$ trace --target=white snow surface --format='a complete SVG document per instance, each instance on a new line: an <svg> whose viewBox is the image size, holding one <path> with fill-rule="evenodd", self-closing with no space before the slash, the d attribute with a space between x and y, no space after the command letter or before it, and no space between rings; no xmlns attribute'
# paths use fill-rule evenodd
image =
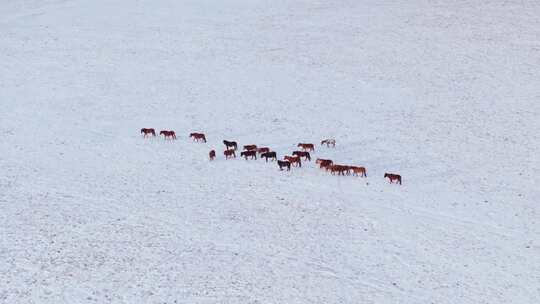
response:
<svg viewBox="0 0 540 304"><path fill-rule="evenodd" d="M540 299L540 137L540 1L346 0L149 0L2 0L0 12L0 303L538 303ZM280 157L295 150L298 142L319 142L326 137L338 140L335 150L317 145L313 156L367 167L368 178L331 176L307 162L289 172L280 171L274 162L223 159L223 139L272 147ZM138 132L142 127L176 130L179 140L143 139ZM382 177L386 171L403 175L403 186L391 184ZM187 134L198 131L206 133L209 143L192 143ZM208 162L209 149L217 149L217 161Z"/></svg>

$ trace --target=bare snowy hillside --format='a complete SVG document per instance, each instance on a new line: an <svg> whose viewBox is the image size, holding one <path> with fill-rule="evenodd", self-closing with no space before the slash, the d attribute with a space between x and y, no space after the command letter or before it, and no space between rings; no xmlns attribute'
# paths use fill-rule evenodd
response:
<svg viewBox="0 0 540 304"><path fill-rule="evenodd" d="M55 1L11 0L0 4L0 303L508 303L538 303L540 296L540 135L540 1L409 1L161 0ZM223 159L223 139L271 147L281 157L294 151L298 142L317 142L313 158L329 158L339 163L366 166L368 177L332 176L309 162L286 173L273 162ZM142 139L139 129L175 130L179 140ZM403 185L390 184L382 177L386 171L403 175ZM194 143L187 136L192 132L205 132L208 143ZM337 139L336 149L318 146L324 137ZM209 150L217 149L217 160L208 162Z"/></svg>

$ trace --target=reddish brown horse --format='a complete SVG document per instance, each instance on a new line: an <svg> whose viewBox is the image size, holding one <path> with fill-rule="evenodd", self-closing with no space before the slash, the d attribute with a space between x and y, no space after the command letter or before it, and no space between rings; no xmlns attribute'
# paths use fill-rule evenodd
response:
<svg viewBox="0 0 540 304"><path fill-rule="evenodd" d="M259 147L261 148L257 148L257 152L260 154L261 154L265 153L270 152L270 148L266 147Z"/></svg>
<svg viewBox="0 0 540 304"><path fill-rule="evenodd" d="M309 152L301 151L294 151L292 154L296 156L303 157L304 157L305 160L311 161L311 157Z"/></svg>
<svg viewBox="0 0 540 304"><path fill-rule="evenodd" d="M286 160L290 162L290 164L294 166L296 163L296 166L301 167L301 158L298 156L284 156L284 160Z"/></svg>
<svg viewBox="0 0 540 304"><path fill-rule="evenodd" d="M402 184L402 180L401 176L397 174L385 173L384 176L384 178L388 178L391 184L392 183L395 181L401 185Z"/></svg>
<svg viewBox="0 0 540 304"><path fill-rule="evenodd" d="M291 167L291 163L288 161L284 161L278 160L277 163L281 171L282 170L284 169L282 168L287 168L287 171L290 171Z"/></svg>
<svg viewBox="0 0 540 304"><path fill-rule="evenodd" d="M353 166L349 166L353 173L353 175L358 176L360 174L361 177L367 177L366 168L364 167Z"/></svg>
<svg viewBox="0 0 540 304"><path fill-rule="evenodd" d="M257 150L257 145L245 145L244 147L243 145L244 150L250 151L253 150Z"/></svg>
<svg viewBox="0 0 540 304"><path fill-rule="evenodd" d="M167 139L168 139L168 138L173 140L177 139L174 131L170 130L172 131L162 130L160 133L160 135L164 135L164 138Z"/></svg>
<svg viewBox="0 0 540 304"><path fill-rule="evenodd" d="M236 158L235 150L225 150L224 153L226 159L232 158L232 157Z"/></svg>
<svg viewBox="0 0 540 304"><path fill-rule="evenodd" d="M241 157L243 157L247 160L248 157L251 157L251 159L257 159L257 151L255 150L248 150L250 151L245 151L241 152Z"/></svg>
<svg viewBox="0 0 540 304"><path fill-rule="evenodd" d="M329 146L335 147L335 143L336 143L335 139L326 139L321 141L321 145L327 145L327 147L331 147Z"/></svg>
<svg viewBox="0 0 540 304"><path fill-rule="evenodd" d="M334 161L327 159L323 159L317 158L316 163L320 165L320 169L327 168L334 163L332 162Z"/></svg>
<svg viewBox="0 0 540 304"><path fill-rule="evenodd" d="M155 137L156 136L155 129L151 128L142 128L140 132L142 135L143 133L143 137L147 137L147 136L151 135Z"/></svg>
<svg viewBox="0 0 540 304"><path fill-rule="evenodd" d="M296 146L299 147L304 151L314 151L314 145L310 143L300 143Z"/></svg>
<svg viewBox="0 0 540 304"><path fill-rule="evenodd" d="M237 142L233 141L231 141L223 140L224 145L225 145L227 150L229 150L229 148L232 148L233 150L237 150Z"/></svg>
<svg viewBox="0 0 540 304"><path fill-rule="evenodd" d="M262 158L264 157L266 160L267 163L269 158L272 160L277 160L277 156L276 152L265 152L267 153L263 153L259 156Z"/></svg>
<svg viewBox="0 0 540 304"><path fill-rule="evenodd" d="M329 169L332 175L335 175L336 173L339 175L344 175L348 173L349 171L349 166L341 165L330 165L330 166L326 168Z"/></svg>
<svg viewBox="0 0 540 304"><path fill-rule="evenodd" d="M190 136L190 138L193 138L193 140L199 142L197 141L202 141L206 143L206 139L205 134L201 133L191 133Z"/></svg>
<svg viewBox="0 0 540 304"><path fill-rule="evenodd" d="M210 160L214 160L216 156L216 154L215 150L211 150L209 153L209 156Z"/></svg>

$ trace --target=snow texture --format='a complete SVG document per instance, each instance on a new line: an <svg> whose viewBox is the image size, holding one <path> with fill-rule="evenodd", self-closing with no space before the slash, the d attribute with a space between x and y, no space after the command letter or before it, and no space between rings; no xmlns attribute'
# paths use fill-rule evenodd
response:
<svg viewBox="0 0 540 304"><path fill-rule="evenodd" d="M520 303L537 303L540 299L540 150L540 1L355 0L110 0L74 1L3 0L0 11L0 303ZM327 137L337 139L336 149L317 146L313 157L330 158L339 163L366 166L368 178L332 176L317 169L313 162L285 173L272 162L223 159L223 139L272 147L280 157L295 150L297 142L319 142ZM175 130L179 140L143 139L138 132L144 127ZM403 175L403 186L390 184L382 177L386 171ZM193 143L187 134L198 131L207 134L208 143ZM209 163L208 150L217 149L217 160Z"/></svg>

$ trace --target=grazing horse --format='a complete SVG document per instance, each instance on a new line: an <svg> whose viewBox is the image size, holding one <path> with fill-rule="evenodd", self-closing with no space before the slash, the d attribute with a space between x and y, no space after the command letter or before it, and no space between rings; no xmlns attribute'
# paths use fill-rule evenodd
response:
<svg viewBox="0 0 540 304"><path fill-rule="evenodd" d="M250 151L245 151L241 152L241 157L244 157L247 161L248 156L252 158L250 159L257 159L257 154L256 150L248 150Z"/></svg>
<svg viewBox="0 0 540 304"><path fill-rule="evenodd" d="M301 158L298 156L284 156L284 160L290 161L291 165L297 164L298 167L300 167L302 166L301 162Z"/></svg>
<svg viewBox="0 0 540 304"><path fill-rule="evenodd" d="M216 154L215 150L211 150L209 153L209 156L210 160L214 160L216 156Z"/></svg>
<svg viewBox="0 0 540 304"><path fill-rule="evenodd" d="M314 145L310 143L300 143L296 146L299 147L304 151L314 151Z"/></svg>
<svg viewBox="0 0 540 304"><path fill-rule="evenodd" d="M359 173L361 177L367 177L366 169L365 167L351 166L350 167L351 171L352 169L353 175L358 176Z"/></svg>
<svg viewBox="0 0 540 304"><path fill-rule="evenodd" d="M393 183L395 181L401 185L402 184L402 180L401 176L397 174L385 173L384 176L384 178L389 178L390 183Z"/></svg>
<svg viewBox="0 0 540 304"><path fill-rule="evenodd" d="M257 150L257 146L255 145L245 145L243 146L244 150L248 151L255 150L255 151Z"/></svg>
<svg viewBox="0 0 540 304"><path fill-rule="evenodd" d="M230 146L233 150L237 150L237 142L233 141L231 141L223 140L224 145L225 145L227 150L229 150Z"/></svg>
<svg viewBox="0 0 540 304"><path fill-rule="evenodd" d="M270 152L270 148L266 147L261 147L257 149L257 151L260 155L261 154L265 153Z"/></svg>
<svg viewBox="0 0 540 304"><path fill-rule="evenodd" d="M277 160L277 156L276 152L265 152L260 155L261 159L263 156L266 160L267 163L269 158L273 160Z"/></svg>
<svg viewBox="0 0 540 304"><path fill-rule="evenodd" d="M224 153L226 159L232 158L232 157L236 158L235 150L225 150Z"/></svg>
<svg viewBox="0 0 540 304"><path fill-rule="evenodd" d="M155 137L156 135L155 130L152 128L142 128L140 132L142 135L143 133L143 137L148 137L146 136L151 135Z"/></svg>
<svg viewBox="0 0 540 304"><path fill-rule="evenodd" d="M309 152L301 151L294 151L292 154L296 156L303 157L305 158L305 160L311 161L310 153Z"/></svg>
<svg viewBox="0 0 540 304"><path fill-rule="evenodd" d="M326 139L321 141L321 145L325 145L326 143L327 147L333 146L331 147L335 147L335 143L336 143L335 139Z"/></svg>
<svg viewBox="0 0 540 304"><path fill-rule="evenodd" d="M291 167L291 163L289 161L285 161L277 160L277 163L281 171L285 166L287 169L287 171L290 171Z"/></svg>
<svg viewBox="0 0 540 304"><path fill-rule="evenodd" d="M316 163L320 165L320 169L327 168L333 164L333 161L328 159L323 159L317 158Z"/></svg>
<svg viewBox="0 0 540 304"><path fill-rule="evenodd" d="M174 131L170 130L172 131L162 130L160 133L160 135L164 135L164 136L165 139L169 138L174 140L177 139Z"/></svg>
<svg viewBox="0 0 540 304"><path fill-rule="evenodd" d="M206 143L206 139L205 134L201 133L191 133L189 137L193 138L193 140L198 142L198 141L202 140L205 144Z"/></svg>

